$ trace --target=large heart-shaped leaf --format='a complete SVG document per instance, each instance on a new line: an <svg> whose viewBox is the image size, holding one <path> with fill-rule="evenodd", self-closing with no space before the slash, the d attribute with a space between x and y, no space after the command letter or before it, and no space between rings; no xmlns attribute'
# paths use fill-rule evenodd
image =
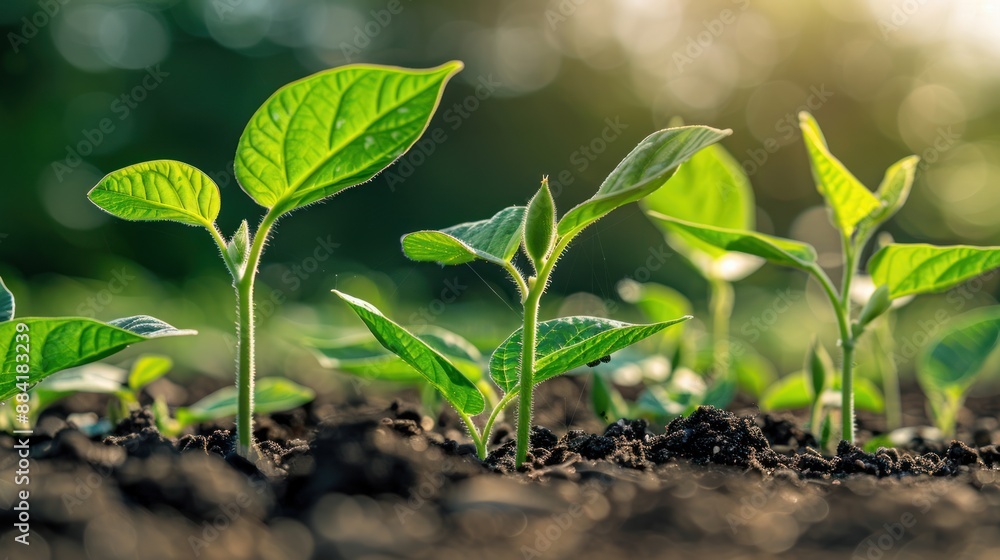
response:
<svg viewBox="0 0 1000 560"><path fill-rule="evenodd" d="M754 232L729 229L687 222L651 211L647 214L652 218L660 221L669 227L685 233L708 244L724 250L741 252L763 258L774 263L805 270L810 270L816 265L817 255L814 248L804 243Z"/></svg>
<svg viewBox="0 0 1000 560"><path fill-rule="evenodd" d="M104 177L88 194L89 199L100 208L119 218L136 221L156 221L167 220L212 229L221 207L221 199L218 187L206 174L194 167L181 162L169 160L159 160L132 165L113 172Z"/></svg>
<svg viewBox="0 0 1000 560"><path fill-rule="evenodd" d="M312 203L369 180L407 151L422 135L437 107L447 80L462 68L461 62L451 62L436 68L417 70L371 65L351 65L320 72L279 89L254 114L239 140L235 161L235 173L243 189L259 204L280 214Z"/></svg>
<svg viewBox="0 0 1000 560"><path fill-rule="evenodd" d="M397 355L418 372L433 386L460 412L472 415L478 414L485 409L485 399L476 386L453 364L442 354L397 324L387 318L372 304L335 290L335 294L347 303L365 324L378 341L388 350Z"/></svg>
<svg viewBox="0 0 1000 560"><path fill-rule="evenodd" d="M304 343L313 348L322 366L364 378L405 383L416 383L424 380L423 376L399 357L386 349L366 332L363 336L352 336L330 341L309 339ZM410 329L411 333L446 357L473 382L482 378L480 364L482 357L479 351L472 343L452 332L435 326L428 325Z"/></svg>
<svg viewBox="0 0 1000 560"><path fill-rule="evenodd" d="M812 172L817 188L833 212L833 224L846 235L851 235L860 221L881 207L881 203L841 162L830 153L818 124L809 113L803 112L799 114L800 126L810 160Z"/></svg>
<svg viewBox="0 0 1000 560"><path fill-rule="evenodd" d="M720 145L716 144L703 149L682 164L662 188L655 191L640 202L642 208L690 222L740 230L753 230L755 226L755 207L753 191L749 179L740 164ZM669 243L678 251L690 256L693 249L717 259L726 252L678 230L667 230Z"/></svg>
<svg viewBox="0 0 1000 560"><path fill-rule="evenodd" d="M403 251L410 259L421 262L435 262L446 265L455 265L470 262L478 258L503 266L513 258L520 244L524 219L525 207L517 206L506 208L487 220L465 223L435 231L421 231L405 235L402 239Z"/></svg>
<svg viewBox="0 0 1000 560"><path fill-rule="evenodd" d="M254 387L254 413L265 414L290 410L312 401L315 397L314 391L285 378L266 377L257 381ZM176 419L180 428L200 423L208 422L236 415L238 406L238 392L236 386L229 386L212 393L189 407L179 408L176 412Z"/></svg>
<svg viewBox="0 0 1000 560"><path fill-rule="evenodd" d="M944 328L924 349L917 363L917 378L926 393L952 391L964 393L982 371L984 365L1000 343L1000 308L993 307L973 311L958 318Z"/></svg>
<svg viewBox="0 0 1000 560"><path fill-rule="evenodd" d="M539 323L537 329L534 382L539 383L627 347L659 332L668 327L686 321L692 317L688 316L668 321L643 325L630 324L597 317L576 316L556 319ZM493 379L507 394L519 384L519 376L523 329L519 329L513 333L494 351L490 361L490 372Z"/></svg>
<svg viewBox="0 0 1000 560"><path fill-rule="evenodd" d="M859 236L866 237L876 228L896 214L905 203L911 190L919 160L918 156L909 156L897 162L887 169L883 179L875 194L881 205L858 223L857 227Z"/></svg>
<svg viewBox="0 0 1000 560"><path fill-rule="evenodd" d="M0 402L19 392L16 386L16 365L25 363L18 360L17 355L27 354L29 358L29 384L34 384L56 372L99 360L115 353L134 343L160 337L197 334L191 330L179 330L152 317L138 316L105 323L86 318L27 318L0 324L0 355L3 359L3 376L0 380ZM19 332L18 327L21 323L27 326L27 332Z"/></svg>
<svg viewBox="0 0 1000 560"><path fill-rule="evenodd" d="M925 244L890 244L878 251L868 263L868 268L875 285L888 287L890 298L898 298L906 295L939 292L1000 266L1000 247L950 246L936 246Z"/></svg>
<svg viewBox="0 0 1000 560"><path fill-rule="evenodd" d="M559 236L573 235L618 207L642 199L662 186L678 166L702 149L719 141L730 134L731 130L723 130L702 126L685 126L662 130L651 134L638 144L618 165L604 181L595 195L572 209L559 222L557 231Z"/></svg>
<svg viewBox="0 0 1000 560"><path fill-rule="evenodd" d="M13 319L15 311L15 300L13 294L11 293L3 282L2 278L0 278L0 322L4 322Z"/></svg>

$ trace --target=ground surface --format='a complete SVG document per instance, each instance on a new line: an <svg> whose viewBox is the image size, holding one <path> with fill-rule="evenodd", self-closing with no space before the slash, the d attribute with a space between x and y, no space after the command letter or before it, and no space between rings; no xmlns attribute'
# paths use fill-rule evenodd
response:
<svg viewBox="0 0 1000 560"><path fill-rule="evenodd" d="M13 559L146 559L471 558L867 558L872 560L898 558L1000 559L1000 453L990 441L997 433L978 433L980 448L955 443L921 455L886 451L871 455L843 445L835 457L823 457L805 450L811 438L784 420L704 410L659 429L636 422L616 422L597 434L574 430L534 430L531 468L521 473L512 470L512 444L501 441L485 464L476 458L458 430L438 425L407 407L370 405L310 407L258 420L257 431L266 459L258 469L232 455L229 434L206 425L199 434L168 441L155 431L147 414L137 414L106 439L90 438L53 417L42 424L32 446L30 517L31 546L12 544L15 512L8 508L17 468L13 439L0 437L1 555ZM573 396L580 388L569 381L554 385L539 416L540 424L577 426Z"/></svg>

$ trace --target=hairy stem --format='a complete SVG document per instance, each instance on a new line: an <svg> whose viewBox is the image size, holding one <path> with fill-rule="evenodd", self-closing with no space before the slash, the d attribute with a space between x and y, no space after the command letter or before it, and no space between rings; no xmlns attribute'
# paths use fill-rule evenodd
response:
<svg viewBox="0 0 1000 560"><path fill-rule="evenodd" d="M522 335L522 348L519 384L521 388L518 411L517 434L516 464L519 468L526 459L529 446L531 423L533 389L534 383L535 351L539 305L542 292L544 287L537 284L529 291L524 306L524 317Z"/></svg>
<svg viewBox="0 0 1000 560"><path fill-rule="evenodd" d="M458 413L467 426L471 437L476 448L478 457L484 460L487 456L486 444L484 438L480 433L470 416L464 412L458 411Z"/></svg>
<svg viewBox="0 0 1000 560"><path fill-rule="evenodd" d="M255 342L254 285L259 263L268 235L277 218L277 214L269 212L263 220L256 233L248 255L246 267L240 276L235 279L238 312L237 363L238 368L237 377L238 400L237 405L237 430L238 452L245 457L249 457L253 446L253 394L255 371Z"/></svg>

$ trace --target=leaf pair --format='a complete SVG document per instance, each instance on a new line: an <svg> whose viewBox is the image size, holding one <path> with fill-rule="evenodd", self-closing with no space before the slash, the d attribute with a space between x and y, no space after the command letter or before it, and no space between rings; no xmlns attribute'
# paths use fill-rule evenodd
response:
<svg viewBox="0 0 1000 560"><path fill-rule="evenodd" d="M685 321L689 317L648 325L632 325L594 317L569 317L539 323L538 334L535 382L538 383L619 350L670 326ZM475 384L441 350L422 340L386 317L370 303L334 290L363 321L381 345L398 356L435 388L460 412L471 415L480 414L485 408L485 399ZM499 387L509 394L518 390L519 357L521 350L521 332L520 328L498 347L490 361L490 374Z"/></svg>
<svg viewBox="0 0 1000 560"><path fill-rule="evenodd" d="M433 69L415 70L373 65L350 65L318 73L279 89L256 111L240 138L235 159L235 173L239 184L256 202L278 216L323 199L367 181L407 151L422 136L438 104L446 81L463 67L457 61ZM205 173L187 164L170 160L159 160L130 166L107 175L88 195L94 203L111 214L130 221L166 220L213 229L222 202L218 187Z"/></svg>

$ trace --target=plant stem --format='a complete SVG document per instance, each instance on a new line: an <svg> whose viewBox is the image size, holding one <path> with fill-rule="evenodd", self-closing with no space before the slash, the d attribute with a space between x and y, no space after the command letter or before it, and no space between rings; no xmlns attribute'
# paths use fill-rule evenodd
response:
<svg viewBox="0 0 1000 560"><path fill-rule="evenodd" d="M715 375L720 379L729 379L731 371L731 361L729 351L729 331L733 305L733 286L721 278L711 278L710 283L711 291L710 302L713 318L713 360Z"/></svg>
<svg viewBox="0 0 1000 560"><path fill-rule="evenodd" d="M853 444L854 440L854 411L853 388L853 364L854 342L850 324L849 307L844 306L831 281L824 271L818 265L814 265L809 270L820 283L832 305L838 322L842 355L842 423L843 431L842 438Z"/></svg>
<svg viewBox="0 0 1000 560"><path fill-rule="evenodd" d="M467 426L471 437L473 441L480 459L485 459L487 455L487 451L484 438L479 432L470 416L464 412L458 411L458 413Z"/></svg>
<svg viewBox="0 0 1000 560"><path fill-rule="evenodd" d="M249 457L253 446L253 394L255 371L255 343L254 284L261 255L271 228L277 219L277 214L269 212L262 221L255 235L247 260L246 266L242 273L235 281L237 304L238 335L237 340L237 388L238 392L237 411L237 424L236 428L239 454L244 457Z"/></svg>
<svg viewBox="0 0 1000 560"><path fill-rule="evenodd" d="M534 365L538 315L540 299L544 286L537 283L529 291L524 306L524 317L522 335L522 348L519 384L521 388L519 402L517 429L516 466L520 467L526 459L529 446L531 424L532 402L534 379Z"/></svg>

